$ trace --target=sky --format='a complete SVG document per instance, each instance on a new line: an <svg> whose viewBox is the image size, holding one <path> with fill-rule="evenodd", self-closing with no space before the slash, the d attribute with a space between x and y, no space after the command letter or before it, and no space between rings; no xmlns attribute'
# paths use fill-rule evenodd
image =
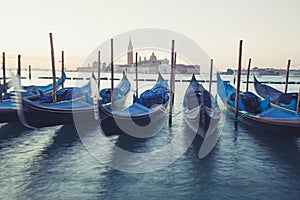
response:
<svg viewBox="0 0 300 200"><path fill-rule="evenodd" d="M159 0L105 0L18 0L0 0L0 51L6 53L8 67L16 67L18 54L22 55L22 67L31 64L33 68L43 67L48 69L50 65L50 51L49 32L53 33L56 62L59 64L61 50L65 51L65 61L67 69L76 68L82 66L88 56L102 43L119 34L137 29L148 28L166 29L180 33L191 39L204 49L210 57L214 59L215 66L220 70L225 70L229 68L236 68L238 60L238 54L239 40L243 39L243 68L247 66L248 58L252 57L252 66L280 68L286 68L288 58L292 60L292 69L300 69L300 0L228 0L224 1L212 0L203 1L199 0Z"/></svg>

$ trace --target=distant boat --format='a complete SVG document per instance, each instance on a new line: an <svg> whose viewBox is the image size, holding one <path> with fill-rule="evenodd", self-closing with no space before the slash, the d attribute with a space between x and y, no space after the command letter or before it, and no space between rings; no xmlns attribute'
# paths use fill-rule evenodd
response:
<svg viewBox="0 0 300 200"><path fill-rule="evenodd" d="M187 124L193 131L198 133L201 137L205 138L205 132L210 126L215 130L220 119L220 111L219 107L217 103L217 99L212 96L196 79L194 73L188 87L185 93L183 102L184 112L184 119ZM202 128L204 131L198 131Z"/></svg>
<svg viewBox="0 0 300 200"><path fill-rule="evenodd" d="M250 92L241 92L239 100L239 106L238 110L239 118L234 120L240 120L240 122L247 124L254 128L258 127L267 131L274 132L279 132L286 135L300 135L300 116L293 111L274 106L270 104L270 100L268 97L264 100L261 99L254 94ZM220 74L217 74L217 90L219 95L221 99L225 105L229 113L234 114L235 112L235 98L236 90L233 86L226 82L221 79Z"/></svg>
<svg viewBox="0 0 300 200"><path fill-rule="evenodd" d="M52 102L52 99L44 98L39 100L36 98L22 98L22 100L16 100L22 103L21 112L18 112L20 120L25 126L37 128L52 126L57 125L74 124L73 115L80 116L82 120L81 122L84 123L94 119L94 108L93 103L90 99L90 82L84 86L80 88L76 87L70 88L64 88L60 91L58 91L57 102ZM116 86L115 90L120 92L115 96L116 103L118 101L121 106L121 102L125 103L125 99L130 90L130 83L127 78L125 74L123 74L123 78L120 83ZM102 97L106 99L106 96ZM47 99L46 101L43 99Z"/></svg>
<svg viewBox="0 0 300 200"><path fill-rule="evenodd" d="M0 104L0 123L15 122L19 121L18 115L17 112L17 108L14 100L15 96L15 91L11 91L11 92L3 94L3 100ZM52 92L53 88L53 84L48 84L50 85L42 86L37 86L33 85L29 86L24 86L23 89L24 91L21 93L22 97L32 97L32 98L40 96L41 93L45 94L50 93ZM64 72L63 76L56 81L56 87L59 88L66 79L66 75Z"/></svg>
<svg viewBox="0 0 300 200"><path fill-rule="evenodd" d="M264 76L280 76L280 72L279 71L271 70L262 70L264 71L260 71L259 74L259 75Z"/></svg>
<svg viewBox="0 0 300 200"><path fill-rule="evenodd" d="M168 105L169 97L168 92L169 88L167 83L162 77L159 72L157 83L150 89L145 91L141 94L139 98L137 97L134 98L134 102L128 107L122 110L118 111L112 111L111 104L100 104L99 107L100 122L101 128L103 132L106 136L114 135L127 134L136 134L137 137L148 137L157 133L160 131L164 124L166 119L166 106Z"/></svg>
<svg viewBox="0 0 300 200"><path fill-rule="evenodd" d="M277 105L291 110L296 111L297 104L298 100L298 93L285 93L278 90L272 87L262 83L257 80L255 76L254 77L254 84L256 92L262 97L265 98L269 98L271 102Z"/></svg>
<svg viewBox="0 0 300 200"><path fill-rule="evenodd" d="M300 71L298 70L290 70L289 75L289 77L294 78L300 78ZM283 76L286 77L286 75Z"/></svg>

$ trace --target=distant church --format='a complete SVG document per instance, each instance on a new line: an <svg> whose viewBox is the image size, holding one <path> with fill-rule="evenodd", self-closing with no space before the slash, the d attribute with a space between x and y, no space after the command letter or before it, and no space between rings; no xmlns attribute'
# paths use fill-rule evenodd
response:
<svg viewBox="0 0 300 200"><path fill-rule="evenodd" d="M133 48L131 38L130 36L129 42L127 56L127 64L128 66L132 66L133 64Z"/></svg>
<svg viewBox="0 0 300 200"><path fill-rule="evenodd" d="M153 51L149 58L149 60L145 59L147 58L145 56L143 62L140 56L139 59L138 63L139 67L157 67L162 64L169 64L169 60L167 58L160 60L159 61ZM133 61L133 47L131 39L131 37L130 36L129 42L127 54L127 66L133 66L134 62Z"/></svg>

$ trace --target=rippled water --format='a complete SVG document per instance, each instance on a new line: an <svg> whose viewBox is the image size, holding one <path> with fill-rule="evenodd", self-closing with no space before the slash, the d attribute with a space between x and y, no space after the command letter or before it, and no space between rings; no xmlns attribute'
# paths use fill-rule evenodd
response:
<svg viewBox="0 0 300 200"><path fill-rule="evenodd" d="M80 140L75 127L69 126L59 126L34 130L26 129L20 124L16 123L0 125L0 199L143 199L147 198L156 199L165 199L169 198L180 199L299 199L300 193L300 138L283 135L254 131L249 127L240 124L238 131L234 131L233 122L224 115L225 123L218 126L222 133L215 147L209 155L202 159L198 158L199 148L202 142L201 138L197 136L192 144L186 150L180 158L166 167L153 172L143 173L127 173L110 168L92 156ZM153 138L143 139L135 139L128 136L118 136L110 138L111 142L124 149L134 152L143 152L152 151L167 145L176 135L181 138L174 151L180 150L193 134L183 121L180 113L174 118L174 125L171 129L166 125L162 132ZM114 162L118 157L110 146L100 141L98 154L110 162ZM92 141L97 131L91 129L86 132L86 137ZM159 155L163 158L170 156L172 153ZM141 155L139 162L148 162ZM160 159L161 163L165 159Z"/></svg>

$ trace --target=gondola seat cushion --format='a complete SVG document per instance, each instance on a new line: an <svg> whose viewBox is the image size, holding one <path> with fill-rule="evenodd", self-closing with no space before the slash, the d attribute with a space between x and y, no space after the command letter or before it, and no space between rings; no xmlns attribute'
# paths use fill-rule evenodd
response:
<svg viewBox="0 0 300 200"><path fill-rule="evenodd" d="M145 106L149 108L155 104L155 95L153 91L151 90L147 90L143 92L140 97L140 103Z"/></svg>
<svg viewBox="0 0 300 200"><path fill-rule="evenodd" d="M260 103L259 99L254 93L250 92L243 92L245 93L241 94L241 98L244 105L246 111L257 114L260 113Z"/></svg>
<svg viewBox="0 0 300 200"><path fill-rule="evenodd" d="M235 108L235 102L236 92L232 92L229 96L227 100L226 101L231 107ZM242 101L242 99L240 96L239 101L239 110L246 111L245 107Z"/></svg>
<svg viewBox="0 0 300 200"><path fill-rule="evenodd" d="M296 110L297 104L297 100L296 99L292 99L289 104L281 104L283 107L291 110Z"/></svg>
<svg viewBox="0 0 300 200"><path fill-rule="evenodd" d="M164 103L168 102L169 98L169 96L166 90L167 89L161 88L157 88L157 89L152 92L154 92L155 100L155 104L166 104Z"/></svg>
<svg viewBox="0 0 300 200"><path fill-rule="evenodd" d="M263 112L270 108L270 99L268 95L264 100L260 100L260 112Z"/></svg>
<svg viewBox="0 0 300 200"><path fill-rule="evenodd" d="M103 89L100 91L100 95L102 99L102 103L105 104L111 102L111 88L105 88L107 89ZM114 88L114 98L115 100L119 99L122 95L122 91L118 88Z"/></svg>

